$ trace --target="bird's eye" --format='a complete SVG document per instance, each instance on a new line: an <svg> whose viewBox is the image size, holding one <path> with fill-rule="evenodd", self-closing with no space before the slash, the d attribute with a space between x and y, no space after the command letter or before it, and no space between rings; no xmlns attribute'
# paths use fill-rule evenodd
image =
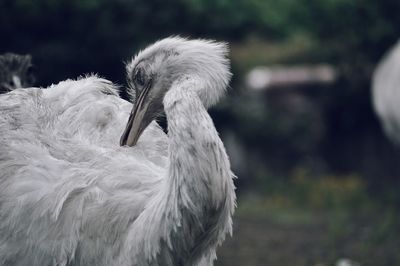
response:
<svg viewBox="0 0 400 266"><path fill-rule="evenodd" d="M146 85L145 84L145 79L143 71L140 69L139 69L136 74L135 76L135 80L137 84L137 85L142 86Z"/></svg>

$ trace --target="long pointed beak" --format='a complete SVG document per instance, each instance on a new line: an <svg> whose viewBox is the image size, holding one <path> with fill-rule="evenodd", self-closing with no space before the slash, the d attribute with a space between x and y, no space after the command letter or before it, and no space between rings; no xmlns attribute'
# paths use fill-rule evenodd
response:
<svg viewBox="0 0 400 266"><path fill-rule="evenodd" d="M150 81L145 87L138 97L135 105L132 110L126 127L121 137L120 142L121 146L127 145L128 146L135 146L140 136L151 121L151 119L146 119L146 115L149 104L150 103L145 101L151 85Z"/></svg>

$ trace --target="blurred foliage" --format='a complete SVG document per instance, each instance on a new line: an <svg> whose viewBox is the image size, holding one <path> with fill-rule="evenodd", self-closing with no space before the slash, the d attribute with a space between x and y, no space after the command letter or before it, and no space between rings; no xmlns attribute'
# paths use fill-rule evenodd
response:
<svg viewBox="0 0 400 266"><path fill-rule="evenodd" d="M257 194L247 194L242 197L236 214L234 233L234 238L228 240L220 250L217 265L293 265L294 260L299 265L335 265L340 258L348 258L362 265L398 265L400 261L398 250L400 233L400 216L395 206L372 200L366 191L362 178L355 176L348 176L324 177L316 180L301 173L299 177L293 176L291 180L287 185L287 192L282 194L282 190L267 197ZM321 201L311 197L315 192L320 197ZM240 244L233 240L240 239Z"/></svg>
<svg viewBox="0 0 400 266"><path fill-rule="evenodd" d="M173 34L179 34L197 37L211 37L237 42L252 36L270 40L283 40L299 34L308 36L325 48L312 51L315 58L323 56L335 62L362 63L369 61L375 62L396 39L400 32L398 11L400 3L395 0L374 0L367 3L360 0L353 1L337 0L284 0L280 1L266 0L183 0L169 1L155 0L151 1L137 0L60 0L2 0L0 4L0 32L4 39L1 43L1 51L32 52L45 72L42 78L43 82L56 81L59 76L73 75L78 73L102 70L114 78L122 78L120 63L140 47L156 39ZM53 68L47 67L52 62Z"/></svg>
<svg viewBox="0 0 400 266"><path fill-rule="evenodd" d="M222 248L219 253L218 265L292 265L295 260L297 265L336 265L339 258L349 258L362 265L398 265L400 261L398 251L400 232L400 216L395 202L380 201L370 197L365 181L359 175L337 176L322 176L316 179L305 169L297 169L292 173L291 177L279 185L265 186L263 193L247 193L241 197L236 216L234 232L234 237L241 240L240 245L247 249L239 249L239 253L235 250L234 241L230 240Z"/></svg>
<svg viewBox="0 0 400 266"><path fill-rule="evenodd" d="M375 207L375 201L369 198L365 181L361 177L356 175L340 176L327 175L316 178L311 175L306 169L296 169L288 179L279 181L275 183L271 183L271 186L264 186L259 193L254 194L256 199L259 195L268 195L262 204L265 208L270 209L299 208L319 211L324 210L328 210L333 211L337 210L358 211L366 210ZM249 198L248 193L243 196ZM390 205L394 207L394 201ZM254 205L259 207L260 203ZM248 210L252 210L251 206Z"/></svg>
<svg viewBox="0 0 400 266"><path fill-rule="evenodd" d="M365 185L359 177L355 176L338 177L334 176L329 176L318 179L307 179L305 171L300 171L295 174L293 182L295 189L294 193L298 196L298 203L302 205L308 205L313 208L320 209L339 209L344 207L347 208L362 208L362 204L367 203L367 195Z"/></svg>
<svg viewBox="0 0 400 266"><path fill-rule="evenodd" d="M1 42L0 51L10 51L33 54L40 72L40 84L58 81L66 77L72 77L87 72L100 72L115 80L123 81L123 71L121 61L130 57L137 49L154 40L170 35L180 34L185 36L200 37L212 37L229 40L240 40L252 32L275 36L284 36L279 29L284 19L276 12L275 1L229 1L225 0L211 1L182 0L172 1L155 0L151 1L137 0L70 0L55 1L51 0L2 0L0 4L0 33L6 41Z"/></svg>

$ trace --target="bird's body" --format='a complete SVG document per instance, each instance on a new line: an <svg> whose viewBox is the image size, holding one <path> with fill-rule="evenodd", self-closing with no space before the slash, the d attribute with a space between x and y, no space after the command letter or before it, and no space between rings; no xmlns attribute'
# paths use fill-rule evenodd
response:
<svg viewBox="0 0 400 266"><path fill-rule="evenodd" d="M118 141L128 119L132 105L118 97L115 87L108 81L92 76L73 81L65 81L45 89L32 88L15 90L0 97L0 265L210 265L215 258L215 247L223 241L226 233L231 231L231 219L235 198L229 162L224 147L204 106L203 102L193 87L200 84L195 76L174 80L163 98L163 105L168 121L168 137L155 122L150 122L135 147L120 147ZM190 42L183 39L168 39L180 43Z"/></svg>
<svg viewBox="0 0 400 266"><path fill-rule="evenodd" d="M39 261L32 265L49 265L54 261L61 265L71 259L73 254L77 259L83 254L74 254L79 241L88 245L93 237L93 247L85 247L105 255L114 249L113 242L127 233L129 221L137 218L150 196L155 193L164 174L167 161L167 145L166 137L156 124L151 125L143 136L143 145L128 149L118 145L118 140L127 120L131 107L129 103L118 98L111 83L94 77L85 79L64 82L46 90L32 88L14 91L2 97L1 106L0 198L1 220L0 265L29 265L33 257ZM90 251L85 251L85 257L90 258ZM96 241L101 242L96 247Z"/></svg>
<svg viewBox="0 0 400 266"><path fill-rule="evenodd" d="M372 94L373 105L376 113L381 122L383 128L387 136L394 142L400 146L400 70L400 40L380 62L373 75Z"/></svg>

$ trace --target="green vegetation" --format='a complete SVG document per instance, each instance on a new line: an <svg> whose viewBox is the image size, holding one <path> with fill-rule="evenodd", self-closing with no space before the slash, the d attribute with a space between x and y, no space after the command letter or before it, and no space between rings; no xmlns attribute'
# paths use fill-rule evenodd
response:
<svg viewBox="0 0 400 266"><path fill-rule="evenodd" d="M221 248L218 265L232 265L233 261L237 265L292 265L295 260L297 265L334 265L341 258L347 258L362 265L398 265L400 261L398 250L400 243L400 216L393 202L389 203L375 200L368 195L365 184L360 177L354 175L348 176L329 176L317 178L312 178L303 171L299 171L281 188L269 189L269 193L254 194L249 192L238 199L240 203L236 215L236 221L237 225L234 230L234 238ZM237 253L235 252L235 245L241 245L247 248ZM242 241L238 244L233 240L238 239Z"/></svg>
<svg viewBox="0 0 400 266"><path fill-rule="evenodd" d="M315 42L315 49L309 54L315 60L323 58L341 64L357 64L362 65L376 62L382 54L396 39L400 32L397 12L400 6L399 2L394 0L353 1L335 0L284 0L280 1L266 0L183 0L169 1L155 0L151 1L139 0L75 0L71 1L37 0L3 0L0 4L0 31L4 39L0 46L1 50L13 50L17 52L33 53L40 68L40 78L43 83L52 82L69 75L79 74L83 71L98 71L114 79L124 80L118 65L123 60L131 56L133 51L156 39L172 34L180 34L195 37L212 37L240 44L252 37L277 43L295 38L308 42ZM295 42L292 47L286 48L289 54L298 49ZM48 67L50 63L56 64L57 72ZM279 51L285 53L285 49Z"/></svg>

